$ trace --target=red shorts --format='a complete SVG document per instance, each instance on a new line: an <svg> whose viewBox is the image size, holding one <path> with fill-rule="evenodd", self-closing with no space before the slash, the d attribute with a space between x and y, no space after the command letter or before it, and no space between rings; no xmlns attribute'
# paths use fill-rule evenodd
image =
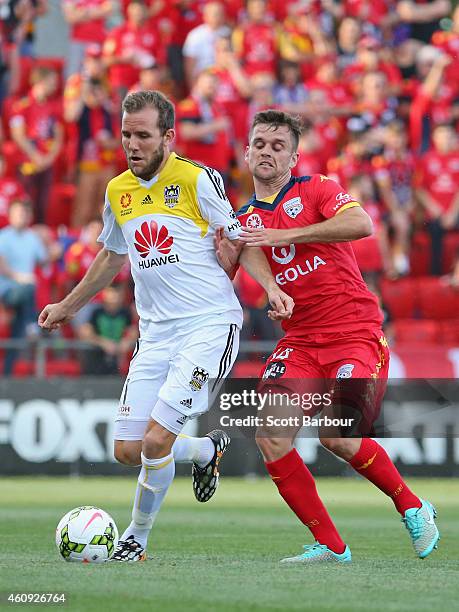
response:
<svg viewBox="0 0 459 612"><path fill-rule="evenodd" d="M365 336L358 337L344 334L331 338L324 335L316 336L312 342L310 338L289 337L288 335L281 339L263 367L261 378L260 391L269 388L281 389L290 393L321 392L333 390L335 404L344 399L357 406L362 416L360 433L364 435L371 431L373 423L378 418L387 383L389 363L389 348L382 330L367 331Z"/></svg>

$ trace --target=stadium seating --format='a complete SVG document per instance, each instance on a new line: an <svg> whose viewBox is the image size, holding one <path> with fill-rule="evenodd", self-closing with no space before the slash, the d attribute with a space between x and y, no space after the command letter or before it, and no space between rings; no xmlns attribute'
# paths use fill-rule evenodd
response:
<svg viewBox="0 0 459 612"><path fill-rule="evenodd" d="M417 280L410 278L406 278L394 281L384 280L381 284L381 290L382 300L390 315L391 319L406 318L411 318L416 316L418 307L416 291Z"/></svg>
<svg viewBox="0 0 459 612"><path fill-rule="evenodd" d="M393 331L396 344L405 342L410 343L418 342L422 344L433 344L437 343L440 336L440 325L437 321L426 319L398 319L393 322Z"/></svg>
<svg viewBox="0 0 459 612"><path fill-rule="evenodd" d="M422 318L427 318L439 320L459 318L459 291L450 287L443 279L432 277L424 277L417 280L417 293L419 301L419 313Z"/></svg>

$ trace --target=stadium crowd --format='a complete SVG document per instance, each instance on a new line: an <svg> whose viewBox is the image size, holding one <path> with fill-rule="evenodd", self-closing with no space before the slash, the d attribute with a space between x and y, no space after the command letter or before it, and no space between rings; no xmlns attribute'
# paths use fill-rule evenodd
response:
<svg viewBox="0 0 459 612"><path fill-rule="evenodd" d="M381 296L396 339L421 337L433 342L459 342L459 137L459 10L448 0L228 0L224 2L197 0L62 0L62 10L69 27L69 52L63 59L34 56L34 22L48 10L47 0L0 0L0 242L0 338L37 337L35 311L59 298L82 277L101 246L97 242L107 180L126 168L119 135L119 105L126 92L142 89L159 89L175 101L178 127L176 149L180 154L216 168L224 177L229 198L236 210L251 196L252 184L243 158L250 122L257 111L275 107L302 116L304 126L296 175L320 173L335 179L361 203L373 219L375 234L353 244L360 268L371 289ZM81 365L83 372L114 373L135 341L129 269L115 279L115 287L95 299L63 334L93 343L95 354ZM243 338L273 339L279 332L265 316L266 298L262 290L243 272L235 279L247 318ZM4 374L19 373L16 350L9 349L4 360Z"/></svg>

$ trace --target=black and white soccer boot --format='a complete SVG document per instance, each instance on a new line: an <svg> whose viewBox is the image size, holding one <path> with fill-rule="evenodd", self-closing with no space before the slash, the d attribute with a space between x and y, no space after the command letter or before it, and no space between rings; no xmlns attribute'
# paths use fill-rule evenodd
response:
<svg viewBox="0 0 459 612"><path fill-rule="evenodd" d="M131 534L126 540L119 540L118 544L110 560L110 561L114 561L131 563L145 561L146 559L146 551L134 538Z"/></svg>
<svg viewBox="0 0 459 612"><path fill-rule="evenodd" d="M215 449L213 458L206 466L201 468L193 462L192 471L193 491L198 502L207 502L214 495L219 483L219 474L218 467L222 456L230 444L230 438L223 430L214 430L205 435L211 439L214 445Z"/></svg>

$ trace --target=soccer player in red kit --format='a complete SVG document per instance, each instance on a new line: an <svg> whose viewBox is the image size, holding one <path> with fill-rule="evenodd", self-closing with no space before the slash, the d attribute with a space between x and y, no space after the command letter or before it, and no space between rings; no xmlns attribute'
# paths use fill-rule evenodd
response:
<svg viewBox="0 0 459 612"><path fill-rule="evenodd" d="M375 297L367 288L359 272L350 242L372 233L371 221L361 207L340 185L323 175L292 177L291 172L298 160L297 150L301 127L297 119L277 110L267 110L254 115L245 158L255 183L255 196L240 210L239 218L245 229L238 240L245 245L262 247L278 284L294 299L295 306L292 318L282 323L285 334L265 365L262 383L285 391L290 383L306 379L334 380L332 389L339 388L348 380L377 379L378 388L383 391L388 370L389 352L381 327L382 317ZM293 445L299 427L281 431L265 424L257 433L256 440L265 460L266 467L281 495L296 515L311 531L316 541L300 555L282 560L289 563L348 562L352 559L349 547L344 543L317 492L313 477ZM391 498L411 536L414 548L419 557L424 558L436 547L439 536L434 520L436 513L432 505L416 496L409 488L383 448L371 437L325 437L320 433L321 443ZM217 244L217 257L230 276L237 261L237 247L223 238ZM378 413L378 404L382 398L374 397L374 414Z"/></svg>

